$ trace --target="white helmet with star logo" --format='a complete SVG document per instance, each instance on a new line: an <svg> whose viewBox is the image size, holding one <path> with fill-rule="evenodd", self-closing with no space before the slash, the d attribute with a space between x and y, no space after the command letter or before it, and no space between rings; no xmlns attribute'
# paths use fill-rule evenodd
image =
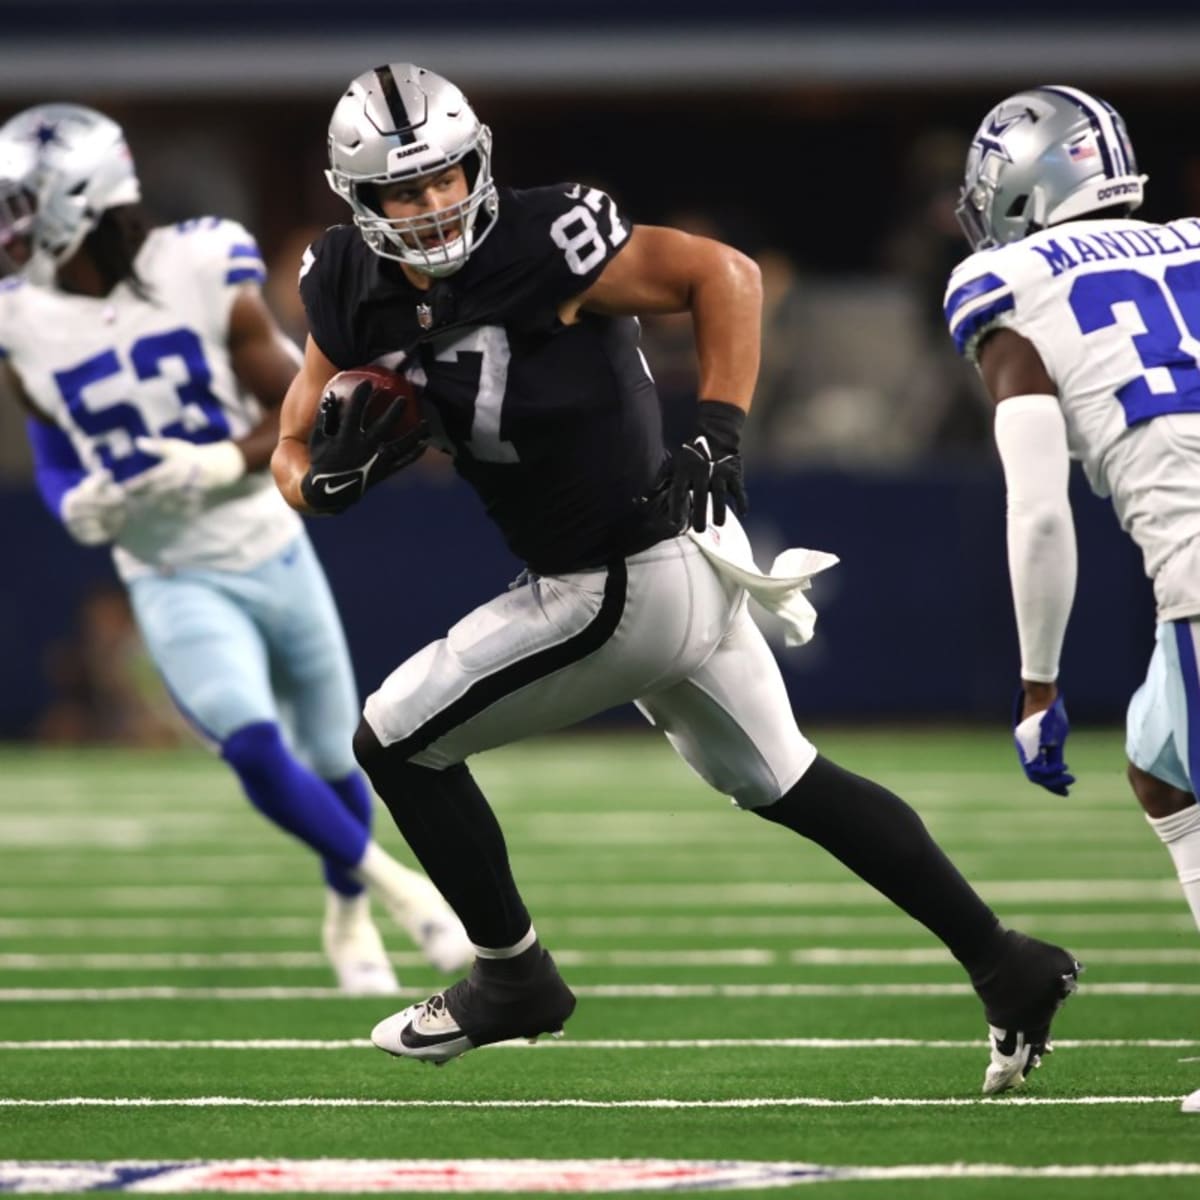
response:
<svg viewBox="0 0 1200 1200"><path fill-rule="evenodd" d="M8 147L13 158L28 163L28 174L21 184L33 200L32 238L34 249L60 264L72 256L108 209L140 201L140 188L131 156L120 126L104 115L81 105L56 103L36 106L21 112L0 127L0 147Z"/></svg>

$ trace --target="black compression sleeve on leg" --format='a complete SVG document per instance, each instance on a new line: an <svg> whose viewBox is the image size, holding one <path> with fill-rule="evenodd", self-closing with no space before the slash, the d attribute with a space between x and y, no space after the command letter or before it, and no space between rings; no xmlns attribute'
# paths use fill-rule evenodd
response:
<svg viewBox="0 0 1200 1200"><path fill-rule="evenodd" d="M496 817L464 763L439 771L392 758L363 720L354 738L355 754L425 872L461 920L472 942L479 946L499 948L515 945L528 931L532 922L512 877L504 837Z"/></svg>
<svg viewBox="0 0 1200 1200"><path fill-rule="evenodd" d="M798 783L775 804L754 810L759 816L785 826L816 842L912 917L930 929L970 971L995 955L1000 926L996 917L934 841L915 810L884 787L847 771L820 755Z"/></svg>

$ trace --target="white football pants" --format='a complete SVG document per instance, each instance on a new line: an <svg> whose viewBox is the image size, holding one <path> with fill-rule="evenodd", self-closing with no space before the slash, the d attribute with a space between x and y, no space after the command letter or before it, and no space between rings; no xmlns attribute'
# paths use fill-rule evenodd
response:
<svg viewBox="0 0 1200 1200"><path fill-rule="evenodd" d="M570 725L603 710L632 700L706 782L748 809L772 804L795 784L813 761L817 752L798 730L775 658L747 611L744 591L722 578L689 539L679 536L604 568L557 576L534 577L466 615L442 640L429 644L396 669L366 701L363 715L383 746L399 746L409 762L440 770L483 750Z"/></svg>

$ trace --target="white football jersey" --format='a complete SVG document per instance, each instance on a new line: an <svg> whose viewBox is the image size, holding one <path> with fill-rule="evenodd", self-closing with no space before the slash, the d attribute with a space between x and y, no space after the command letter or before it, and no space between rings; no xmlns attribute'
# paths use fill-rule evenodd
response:
<svg viewBox="0 0 1200 1200"><path fill-rule="evenodd" d="M138 255L135 268L146 289L145 299L124 283L103 299L77 295L15 277L0 282L0 352L16 370L32 402L68 436L81 463L88 469L107 468L118 482L129 482L159 462L135 448L134 439L141 435L184 438L199 443L244 437L262 418L259 403L238 385L228 351L229 312L241 286L265 278L261 256L252 236L238 223L217 218L202 218L152 230ZM268 473L260 470L206 496L201 511L182 515L165 501L135 500L114 548L116 568L125 580L150 570L193 567L244 571L279 551L298 534L302 521L283 501Z"/></svg>
<svg viewBox="0 0 1200 1200"><path fill-rule="evenodd" d="M1159 225L1128 219L1076 221L1055 226L1009 244L973 254L953 271L946 294L945 315L958 349L973 360L982 334L1000 326L1014 330L1035 345L1055 386L1065 418L1070 455L1081 462L1094 492L1112 499L1118 519L1142 551L1147 573L1154 583L1160 621L1200 614L1200 219L1190 218Z"/></svg>

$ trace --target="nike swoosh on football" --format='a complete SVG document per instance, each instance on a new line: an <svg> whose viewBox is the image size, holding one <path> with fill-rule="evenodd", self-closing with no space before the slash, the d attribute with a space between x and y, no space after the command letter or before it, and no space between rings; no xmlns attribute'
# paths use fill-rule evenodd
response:
<svg viewBox="0 0 1200 1200"><path fill-rule="evenodd" d="M358 481L357 479L351 479L335 486L333 486L329 481L325 481L324 488L325 493L331 495L346 489L347 488L355 485Z"/></svg>

